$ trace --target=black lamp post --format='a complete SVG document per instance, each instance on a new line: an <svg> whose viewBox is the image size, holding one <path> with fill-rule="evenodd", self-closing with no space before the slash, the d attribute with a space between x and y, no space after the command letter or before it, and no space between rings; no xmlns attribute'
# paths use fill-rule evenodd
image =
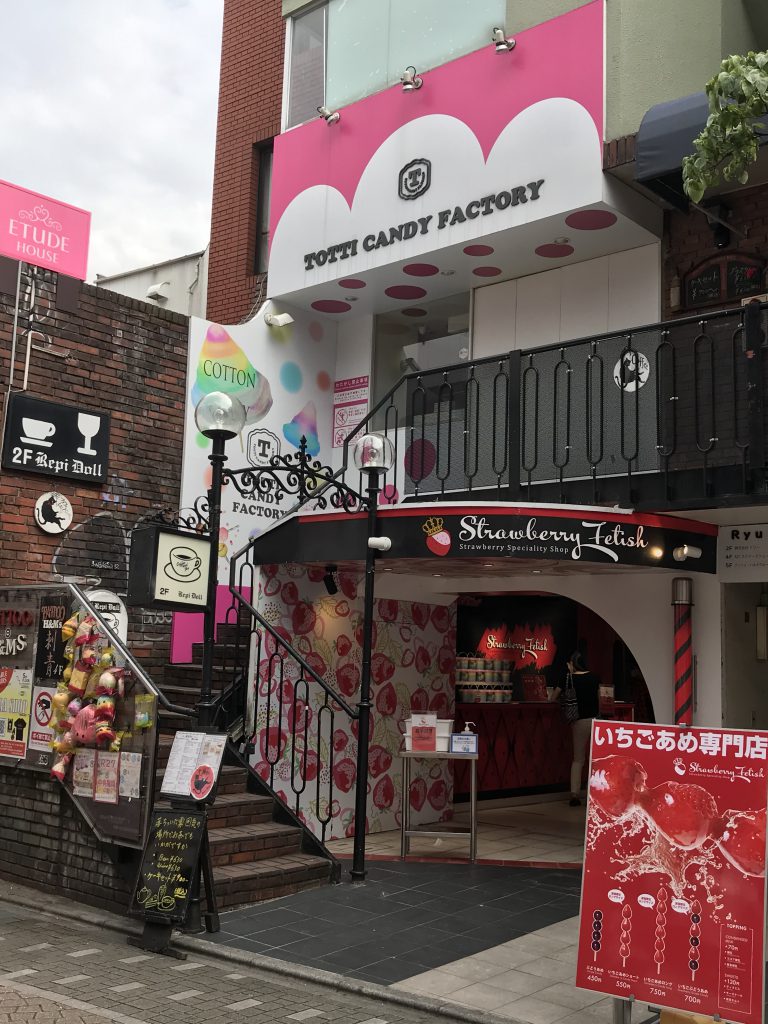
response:
<svg viewBox="0 0 768 1024"><path fill-rule="evenodd" d="M212 468L211 486L208 495L208 524L211 557L206 609L204 615L204 643L201 692L197 718L201 727L212 726L216 705L212 699L215 634L215 614L222 485L230 481L242 496L270 493L277 501L286 495L295 495L301 503L313 499L318 508L332 507L350 512L362 509L368 512L360 698L358 704L358 744L352 879L361 882L365 877L365 855L370 714L371 667L376 553L390 549L390 540L377 536L377 510L381 476L392 468L395 458L394 445L385 435L366 434L356 442L353 453L356 468L367 477L366 495L362 495L338 479L331 468L308 456L304 437L296 455L270 457L268 465L234 470L226 469L225 441L239 435L245 423L246 411L238 399L216 391L204 397L195 409L195 422L201 433L212 440L213 447L209 457Z"/></svg>
<svg viewBox="0 0 768 1024"><path fill-rule="evenodd" d="M209 457L212 469L211 486L208 493L208 525L210 552L207 597L204 619L204 638L201 691L198 707L198 723L203 729L213 725L215 703L212 698L213 686L213 664L215 637L216 602L218 578L218 552L220 540L221 495L226 458L225 449L226 440L237 437L245 424L246 412L240 400L215 391L201 399L195 410L195 423L201 433L212 440L212 451Z"/></svg>

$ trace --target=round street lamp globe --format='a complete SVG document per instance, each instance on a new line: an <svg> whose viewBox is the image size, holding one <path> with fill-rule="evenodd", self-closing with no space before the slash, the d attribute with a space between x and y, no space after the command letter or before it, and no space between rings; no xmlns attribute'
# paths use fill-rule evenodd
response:
<svg viewBox="0 0 768 1024"><path fill-rule="evenodd" d="M195 409L195 422L198 429L204 436L211 438L220 437L226 439L234 438L241 432L246 420L246 411L242 403L237 398L221 392L212 392L202 398Z"/></svg>
<svg viewBox="0 0 768 1024"><path fill-rule="evenodd" d="M379 433L371 433L363 436L355 443L353 451L354 462L357 469L363 472L380 471L388 472L393 466L395 459L395 452L393 443L388 437Z"/></svg>

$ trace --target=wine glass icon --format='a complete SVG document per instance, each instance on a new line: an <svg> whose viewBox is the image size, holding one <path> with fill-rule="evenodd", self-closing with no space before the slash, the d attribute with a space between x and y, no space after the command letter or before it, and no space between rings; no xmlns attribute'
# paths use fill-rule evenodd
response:
<svg viewBox="0 0 768 1024"><path fill-rule="evenodd" d="M78 428L84 438L84 446L78 447L77 452L80 454L94 456L98 454L91 446L91 441L99 432L102 417L84 413L78 414Z"/></svg>

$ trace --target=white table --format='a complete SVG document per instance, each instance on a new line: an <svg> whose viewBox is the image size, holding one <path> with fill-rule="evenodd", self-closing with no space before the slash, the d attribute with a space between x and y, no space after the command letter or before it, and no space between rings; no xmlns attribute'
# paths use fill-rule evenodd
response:
<svg viewBox="0 0 768 1024"><path fill-rule="evenodd" d="M403 775L401 811L401 860L405 859L408 855L410 837L417 836L438 838L468 836L470 845L469 856L470 863L475 863L477 848L477 769L478 753L453 753L446 751L401 751L399 756L403 759ZM456 830L410 829L410 806L411 764L412 760L459 760L470 761L470 829Z"/></svg>

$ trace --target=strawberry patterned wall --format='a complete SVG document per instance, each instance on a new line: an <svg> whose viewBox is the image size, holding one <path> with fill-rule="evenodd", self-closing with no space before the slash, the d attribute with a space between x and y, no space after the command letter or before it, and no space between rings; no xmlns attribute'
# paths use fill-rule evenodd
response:
<svg viewBox="0 0 768 1024"><path fill-rule="evenodd" d="M402 744L403 723L413 710L432 711L442 718L454 716L454 688L456 608L384 599L376 601L372 666L372 708L369 768L368 833L400 827L402 767L397 754ZM269 679L267 645L259 668L259 697L255 712L256 752L252 760L258 772L271 783L291 808L298 806L301 817L320 834L317 817L330 816L326 839L352 835L357 748L356 725L342 712L336 712L331 732L327 713L320 713L324 698L316 683L309 688L307 716L301 719L304 701L299 702L296 728L293 722L292 699L297 675L296 666L285 665L282 682L284 703L279 705L277 672ZM359 696L363 602L363 574L338 573L339 593L329 597L322 582L324 569L290 565L264 566L259 610L283 637L291 641L308 663L354 706ZM448 819L452 813L453 777L448 761L415 763L411 793L412 820L420 824ZM329 776L333 774L332 803L328 806Z"/></svg>

